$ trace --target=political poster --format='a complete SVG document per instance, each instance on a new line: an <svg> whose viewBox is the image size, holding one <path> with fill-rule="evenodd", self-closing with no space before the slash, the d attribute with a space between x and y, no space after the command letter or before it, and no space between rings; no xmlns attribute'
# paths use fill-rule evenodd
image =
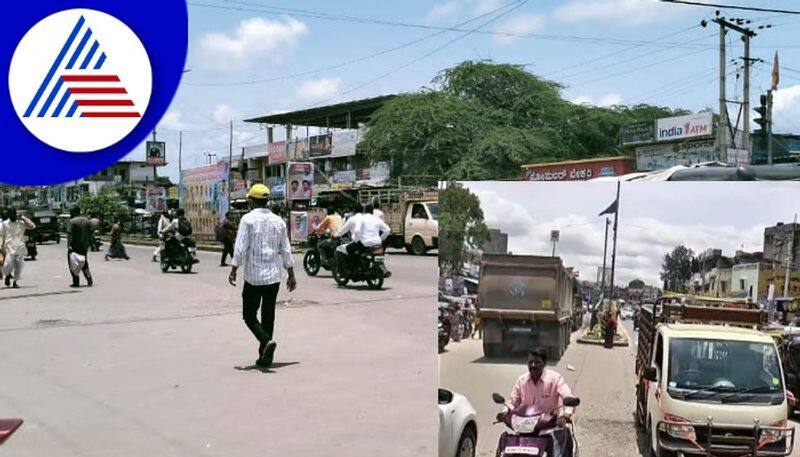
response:
<svg viewBox="0 0 800 457"><path fill-rule="evenodd" d="M290 215L291 242L303 242L307 240L308 232L308 213L304 211L292 211Z"/></svg>
<svg viewBox="0 0 800 457"><path fill-rule="evenodd" d="M288 164L288 176L287 178L289 199L294 200L311 199L314 195L314 164L310 162L294 162Z"/></svg>
<svg viewBox="0 0 800 457"><path fill-rule="evenodd" d="M192 224L194 235L199 239L213 239L215 226L223 220L229 207L228 194L228 163L221 163L185 170L181 174L182 186L180 196L181 207L185 210L186 216Z"/></svg>
<svg viewBox="0 0 800 457"><path fill-rule="evenodd" d="M331 156L331 134L325 134L323 135L312 136L308 138L309 146L309 157L314 158L322 158Z"/></svg>

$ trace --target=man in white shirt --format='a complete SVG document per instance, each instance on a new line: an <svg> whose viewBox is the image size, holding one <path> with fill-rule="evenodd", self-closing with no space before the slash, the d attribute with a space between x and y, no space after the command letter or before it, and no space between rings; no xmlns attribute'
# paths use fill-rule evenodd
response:
<svg viewBox="0 0 800 457"><path fill-rule="evenodd" d="M380 204L377 200L373 202L374 210L373 208L372 214L379 218L380 219L385 222L384 214L380 208L379 209Z"/></svg>
<svg viewBox="0 0 800 457"><path fill-rule="evenodd" d="M153 254L153 262L158 262L158 256L160 255L164 248L163 233L170 222L167 216L167 212L162 212L158 221L157 226L157 232L158 244Z"/></svg>
<svg viewBox="0 0 800 457"><path fill-rule="evenodd" d="M25 230L36 228L35 224L27 218L23 216L18 217L16 209L12 208L8 212L8 220L2 222L2 228L0 228L0 239L3 243L3 248L5 256L5 261L2 268L2 273L5 279L5 286L11 286L11 280L13 277L13 288L18 288L18 281L21 277L21 273L24 263L24 258L27 254Z"/></svg>
<svg viewBox="0 0 800 457"><path fill-rule="evenodd" d="M350 259L354 258L356 253L366 248L371 248L381 246L383 242L390 234L390 228L379 218L372 214L373 208L371 204L365 205L363 213L359 213L349 219L337 234L337 236L342 236L351 231L353 242L346 245L346 250Z"/></svg>
<svg viewBox="0 0 800 457"><path fill-rule="evenodd" d="M264 184L254 184L248 192L247 196L252 210L241 218L235 244L229 281L232 286L236 285L238 267L243 266L245 283L242 293L244 322L259 342L259 357L255 365L265 368L272 364L276 343L273 339L276 300L282 278L282 270L286 268L288 275L286 286L290 292L295 290L296 286L291 249L286 224L283 220L268 209L270 191ZM259 307L261 308L261 322L256 318Z"/></svg>

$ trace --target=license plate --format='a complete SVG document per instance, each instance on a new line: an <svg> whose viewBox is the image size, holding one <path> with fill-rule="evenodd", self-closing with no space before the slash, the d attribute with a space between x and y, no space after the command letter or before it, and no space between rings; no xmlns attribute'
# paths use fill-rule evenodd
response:
<svg viewBox="0 0 800 457"><path fill-rule="evenodd" d="M49 218L41 218L40 221L40 223L48 223L52 220Z"/></svg>
<svg viewBox="0 0 800 457"><path fill-rule="evenodd" d="M385 257L383 256L377 256L373 259L377 262L383 262L385 261Z"/></svg>
<svg viewBox="0 0 800 457"><path fill-rule="evenodd" d="M532 455L536 456L540 455L539 448L530 446L508 446L503 451L503 455Z"/></svg>

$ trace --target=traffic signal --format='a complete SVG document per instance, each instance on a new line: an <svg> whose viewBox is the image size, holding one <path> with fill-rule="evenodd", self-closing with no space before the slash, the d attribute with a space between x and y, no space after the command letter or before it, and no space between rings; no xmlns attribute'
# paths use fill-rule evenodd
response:
<svg viewBox="0 0 800 457"><path fill-rule="evenodd" d="M768 125L771 121L769 117L768 95L763 93L760 97L760 106L755 108L754 109L758 115L753 121L761 127L752 133L758 137L762 143L766 143Z"/></svg>

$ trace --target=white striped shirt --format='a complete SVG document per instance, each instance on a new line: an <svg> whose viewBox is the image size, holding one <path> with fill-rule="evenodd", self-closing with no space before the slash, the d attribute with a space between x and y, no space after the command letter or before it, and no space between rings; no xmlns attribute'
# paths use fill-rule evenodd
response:
<svg viewBox="0 0 800 457"><path fill-rule="evenodd" d="M293 260L285 222L281 218L265 208L257 208L244 215L241 219L233 253L232 266L243 267L245 281L252 285L267 285L282 282L282 268L293 268Z"/></svg>

